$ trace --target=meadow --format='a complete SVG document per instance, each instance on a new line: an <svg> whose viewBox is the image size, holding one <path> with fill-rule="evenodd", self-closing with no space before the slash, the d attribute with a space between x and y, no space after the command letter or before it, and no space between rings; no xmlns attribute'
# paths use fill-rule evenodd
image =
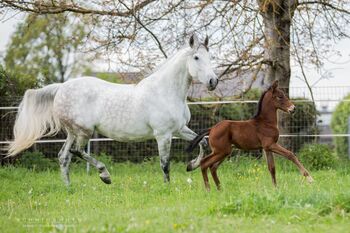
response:
<svg viewBox="0 0 350 233"><path fill-rule="evenodd" d="M59 169L50 169L42 171L12 166L0 168L1 191L0 196L0 232L319 232L350 232L350 163L341 163L337 168L311 172L315 180L313 184L308 184L291 164L280 159L276 163L278 188L274 188L264 160L241 159L224 162L218 171L222 184L222 191L216 191L210 176L212 192L205 191L200 170L187 174L184 163L171 163L171 184L164 184L161 171L157 160L139 164L125 163L109 163L108 167L112 177L112 185L106 185L100 181L97 173L94 169L87 175L83 164L73 164L71 171L71 186L67 189L61 179Z"/></svg>

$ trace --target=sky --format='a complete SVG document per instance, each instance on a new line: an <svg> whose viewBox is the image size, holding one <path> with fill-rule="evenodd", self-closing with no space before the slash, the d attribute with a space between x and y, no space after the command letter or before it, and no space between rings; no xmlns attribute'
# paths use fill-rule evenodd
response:
<svg viewBox="0 0 350 233"><path fill-rule="evenodd" d="M329 58L325 63L324 68L332 75L324 75L325 78L320 79L321 75L315 70L306 70L307 77L312 87L317 87L346 86L350 87L350 39L346 39L333 44L333 48L341 52L341 57L337 57ZM14 32L16 24L22 21L25 17L21 14L9 18L9 15L5 16L8 18L0 19L0 54L3 55L6 49L6 46L9 42L12 33ZM298 68L292 68L291 87L304 87L306 86L304 81L300 80L301 74Z"/></svg>

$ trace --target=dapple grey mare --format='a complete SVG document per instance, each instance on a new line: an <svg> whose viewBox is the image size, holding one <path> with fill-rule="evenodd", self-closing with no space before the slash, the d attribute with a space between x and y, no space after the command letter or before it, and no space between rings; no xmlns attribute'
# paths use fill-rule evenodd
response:
<svg viewBox="0 0 350 233"><path fill-rule="evenodd" d="M99 133L120 142L139 141L155 138L157 142L161 167L164 173L164 180L169 182L169 159L172 136L178 136L185 140L192 140L198 135L186 126L190 119L190 113L186 100L189 87L192 80L196 80L207 85L208 90L215 90L218 80L211 67L208 49L208 36L203 43L199 43L196 36L192 36L189 41L190 46L179 50L176 54L169 58L152 74L135 85L119 84L114 84L92 77L83 77L69 80L61 84L52 84L40 89L32 90L27 90L21 103L14 128L14 141L9 145L8 155L13 156L32 145L38 139L44 136L51 136L63 129L67 132L67 139L59 153L59 162L63 178L66 184L70 184L69 173L69 165L73 154L77 155L96 167L103 182L111 183L110 175L105 165L85 152L84 148L95 130ZM203 157L202 141L199 158Z"/></svg>

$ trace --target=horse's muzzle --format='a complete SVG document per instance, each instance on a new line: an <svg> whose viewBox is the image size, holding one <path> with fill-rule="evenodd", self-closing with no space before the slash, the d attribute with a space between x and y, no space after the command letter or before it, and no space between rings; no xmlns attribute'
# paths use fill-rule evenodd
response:
<svg viewBox="0 0 350 233"><path fill-rule="evenodd" d="M209 84L207 86L208 90L211 91L215 89L218 83L218 79L216 78L212 78L209 80Z"/></svg>

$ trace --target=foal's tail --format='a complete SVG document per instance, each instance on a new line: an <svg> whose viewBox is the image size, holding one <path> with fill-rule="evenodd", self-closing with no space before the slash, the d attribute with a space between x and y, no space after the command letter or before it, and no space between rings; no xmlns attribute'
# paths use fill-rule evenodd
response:
<svg viewBox="0 0 350 233"><path fill-rule="evenodd" d="M207 129L202 132L195 138L190 142L190 145L186 148L186 152L189 153L193 151L194 149L205 136L209 135L211 129L209 129L211 128Z"/></svg>
<svg viewBox="0 0 350 233"><path fill-rule="evenodd" d="M53 104L54 98L61 84L52 84L43 88L32 90L27 90L19 106L13 131L14 137L14 141L11 142L7 148L8 152L6 157L14 156L25 149L29 148L38 139L44 136L49 136L57 134L61 128L59 120L53 113Z"/></svg>
<svg viewBox="0 0 350 233"><path fill-rule="evenodd" d="M202 132L195 138L190 142L190 145L186 148L186 152L191 153L194 149L200 142L205 136L209 135L211 129L209 128ZM200 153L197 158L194 159L189 162L187 166L187 171L191 171L199 167L201 159L203 158L204 154L205 153Z"/></svg>

